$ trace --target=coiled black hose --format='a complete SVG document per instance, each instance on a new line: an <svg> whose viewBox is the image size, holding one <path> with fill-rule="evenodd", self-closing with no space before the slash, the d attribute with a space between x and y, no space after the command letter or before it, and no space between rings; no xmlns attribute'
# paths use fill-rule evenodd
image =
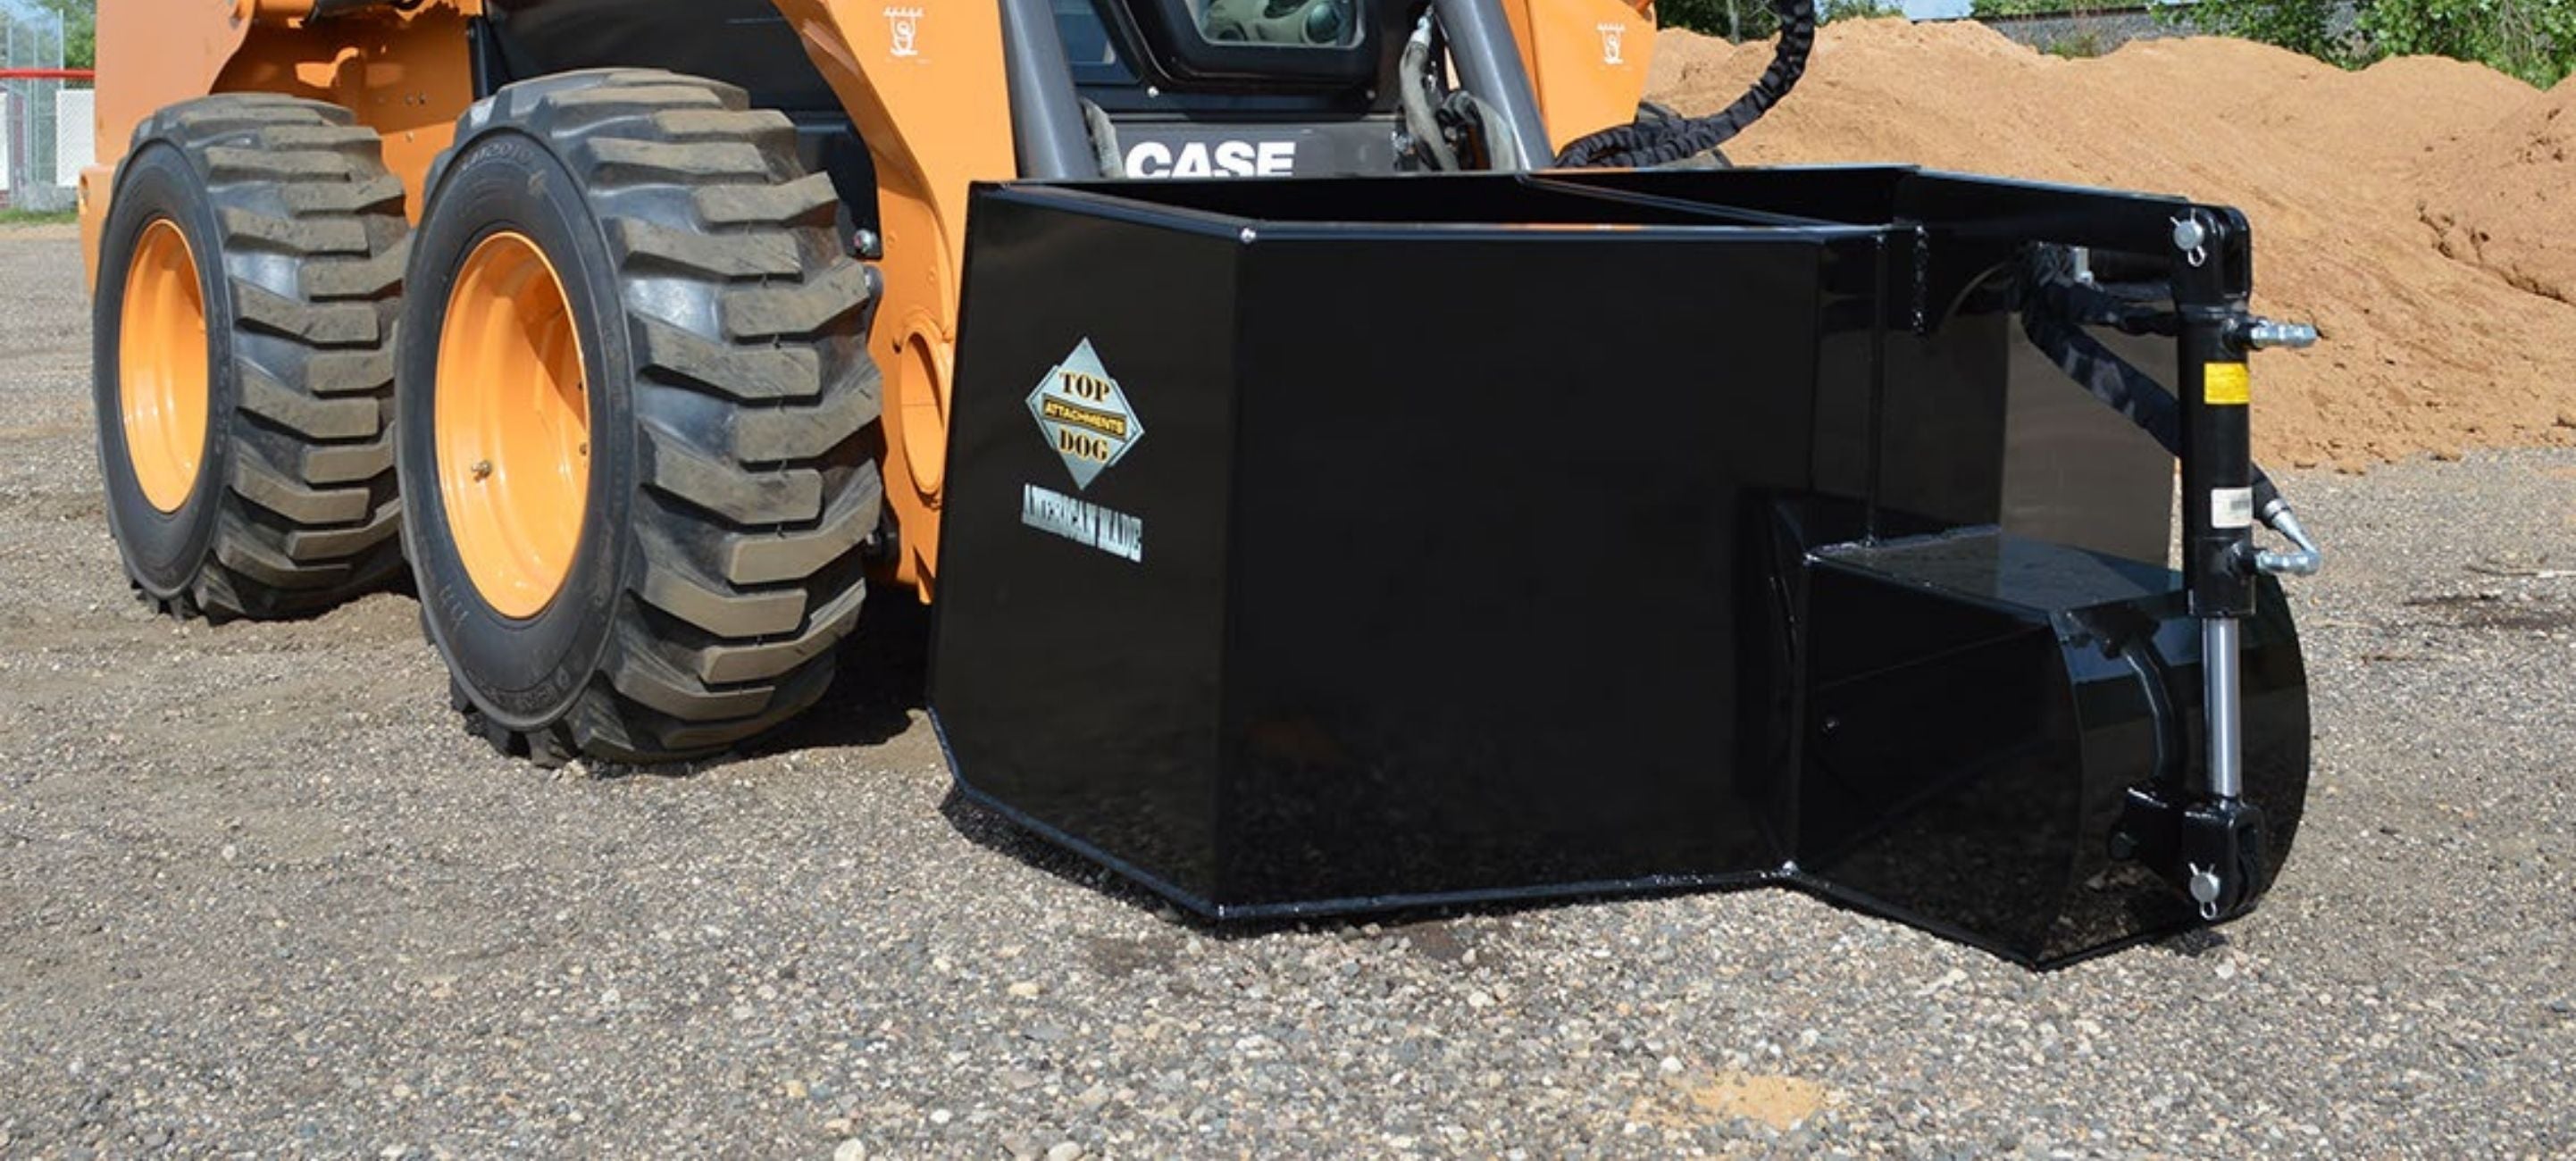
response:
<svg viewBox="0 0 2576 1161"><path fill-rule="evenodd" d="M1793 89L1804 73L1816 34L1817 12L1815 0L1773 0L1773 9L1780 19L1781 29L1770 66L1741 97L1719 112L1703 117L1614 126L1571 141L1558 155L1556 165L1569 168L1641 168L1675 163L1719 148L1757 120Z"/></svg>

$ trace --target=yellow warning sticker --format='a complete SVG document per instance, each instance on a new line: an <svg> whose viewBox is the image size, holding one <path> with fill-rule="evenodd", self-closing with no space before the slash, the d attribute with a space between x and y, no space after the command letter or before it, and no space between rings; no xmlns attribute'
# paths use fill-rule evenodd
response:
<svg viewBox="0 0 2576 1161"><path fill-rule="evenodd" d="M2205 366L2204 397L2207 404L2244 406L2250 404L2250 379L2247 364L2238 363L2210 363Z"/></svg>

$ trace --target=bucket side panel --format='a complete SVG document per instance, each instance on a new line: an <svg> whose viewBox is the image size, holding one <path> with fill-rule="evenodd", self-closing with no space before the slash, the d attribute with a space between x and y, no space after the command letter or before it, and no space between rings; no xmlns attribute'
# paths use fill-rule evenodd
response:
<svg viewBox="0 0 2576 1161"><path fill-rule="evenodd" d="M950 427L953 480L946 498L945 584L936 611L931 699L960 783L972 794L1202 906L1212 894L1225 527L1231 433L1232 247L1225 241L992 197L979 204L964 309L964 343Z"/></svg>

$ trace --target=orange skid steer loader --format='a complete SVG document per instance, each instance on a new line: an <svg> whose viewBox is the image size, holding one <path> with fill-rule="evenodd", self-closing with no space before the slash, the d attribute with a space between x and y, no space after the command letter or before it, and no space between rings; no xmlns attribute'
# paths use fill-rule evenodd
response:
<svg viewBox="0 0 2576 1161"><path fill-rule="evenodd" d="M2303 662L2277 578L2315 570L2317 550L2248 455L2249 351L2312 342L2313 330L2252 317L2247 223L2224 206L1877 166L1734 170L1718 150L1797 83L1815 34L1812 0L1786 0L1772 66L1729 108L1690 118L1641 103L1654 28L1646 0L175 0L102 4L100 138L118 150L80 181L96 306L96 406L112 529L140 596L178 618L302 616L409 578L469 729L530 761L652 762L719 754L819 702L866 597L935 600L930 706L963 794L1214 918L1770 882L1791 884L2043 965L2243 914L2277 876L2300 815L2310 752Z"/></svg>

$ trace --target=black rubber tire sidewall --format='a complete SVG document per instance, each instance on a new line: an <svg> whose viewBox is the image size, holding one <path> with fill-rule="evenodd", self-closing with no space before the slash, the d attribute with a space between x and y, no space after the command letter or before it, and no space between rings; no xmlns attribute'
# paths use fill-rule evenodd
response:
<svg viewBox="0 0 2576 1161"><path fill-rule="evenodd" d="M212 545L229 476L237 387L233 348L235 314L212 194L184 153L165 143L150 141L125 162L102 234L97 282L93 300L93 393L101 468L111 529L137 583L154 597L166 600L188 593ZM206 437L193 490L177 512L163 513L146 498L134 471L124 431L120 393L122 313L134 248L145 228L161 218L174 222L186 240L199 277L209 361Z"/></svg>
<svg viewBox="0 0 2576 1161"><path fill-rule="evenodd" d="M559 719L580 696L608 642L631 538L625 535L638 465L629 395L613 386L632 381L633 358L615 268L604 238L571 172L539 140L512 129L496 129L463 144L443 171L414 238L398 352L397 459L405 508L404 527L426 624L482 710L513 730L536 730ZM523 620L494 611L476 588L457 553L440 494L434 422L439 339L459 268L477 244L502 229L530 237L555 267L576 323L584 361L592 445L584 526L564 584L546 608Z"/></svg>

